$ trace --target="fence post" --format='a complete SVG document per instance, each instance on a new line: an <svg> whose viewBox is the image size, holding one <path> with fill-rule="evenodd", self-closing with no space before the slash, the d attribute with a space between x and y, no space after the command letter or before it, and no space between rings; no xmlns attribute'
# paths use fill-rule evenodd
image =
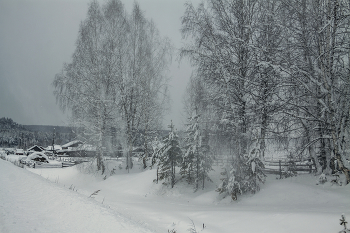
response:
<svg viewBox="0 0 350 233"><path fill-rule="evenodd" d="M309 172L311 175L312 171L312 164L310 162L309 167Z"/></svg>
<svg viewBox="0 0 350 233"><path fill-rule="evenodd" d="M279 160L279 167L280 179L282 179L282 173L281 164L281 160Z"/></svg>

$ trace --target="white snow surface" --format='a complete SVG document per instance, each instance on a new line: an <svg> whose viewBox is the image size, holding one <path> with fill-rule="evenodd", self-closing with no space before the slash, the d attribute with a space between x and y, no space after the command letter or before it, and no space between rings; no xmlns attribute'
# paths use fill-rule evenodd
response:
<svg viewBox="0 0 350 233"><path fill-rule="evenodd" d="M152 232L139 224L120 214L116 211L105 206L81 194L60 186L32 173L27 170L19 168L8 162L0 159L0 169L1 173L0 178L0 232L5 233L40 232L44 233L55 232L124 232L128 233L141 232Z"/></svg>
<svg viewBox="0 0 350 233"><path fill-rule="evenodd" d="M28 155L26 160L28 161L33 160L37 158L43 158L47 161L50 159L43 153L39 152L35 152L33 153L29 155Z"/></svg>
<svg viewBox="0 0 350 233"><path fill-rule="evenodd" d="M240 196L238 202L231 201L229 196L223 199L215 190L220 177L214 175L219 173L220 168L216 168L211 177L215 183L208 183L205 189L194 192L191 186L178 182L174 188L152 182L156 177L156 169L143 171L135 166L128 175L124 169L104 180L101 176L82 173L76 166L67 168L35 169L28 168L21 169L6 161L0 160L0 232L154 232L165 233L174 229L177 233L186 233L194 222L197 232L216 233L254 233L304 233L316 232L321 233L339 232L343 228L338 223L343 212L349 222L350 216L350 185L343 187L332 185L328 182L323 185L316 185L317 176L307 174L278 181L274 175L268 176L266 183L262 186L260 192L254 195ZM97 190L101 190L92 198L88 197Z"/></svg>

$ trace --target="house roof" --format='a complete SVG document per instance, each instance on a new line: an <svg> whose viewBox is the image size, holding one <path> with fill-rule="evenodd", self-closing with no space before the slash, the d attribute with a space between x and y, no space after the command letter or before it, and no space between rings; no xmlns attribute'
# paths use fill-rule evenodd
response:
<svg viewBox="0 0 350 233"><path fill-rule="evenodd" d="M86 151L95 151L97 150L96 146L95 146L88 144L81 144L83 145L79 145L78 149Z"/></svg>
<svg viewBox="0 0 350 233"><path fill-rule="evenodd" d="M74 146L79 146L77 145L82 144L84 143L78 140L74 140L74 141L69 142L63 145L62 144L62 148L66 148Z"/></svg>
<svg viewBox="0 0 350 233"><path fill-rule="evenodd" d="M45 149L40 146L35 145L31 147L26 151L36 151L40 152L44 150Z"/></svg>
<svg viewBox="0 0 350 233"><path fill-rule="evenodd" d="M59 145L54 145L54 149L56 150L60 150L63 148ZM53 151L52 146L49 146L45 148L45 150L52 151L52 149Z"/></svg>

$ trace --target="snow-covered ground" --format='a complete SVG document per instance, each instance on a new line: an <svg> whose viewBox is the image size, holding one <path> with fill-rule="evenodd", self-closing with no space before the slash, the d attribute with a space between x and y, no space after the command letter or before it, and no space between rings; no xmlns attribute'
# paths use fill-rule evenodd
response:
<svg viewBox="0 0 350 233"><path fill-rule="evenodd" d="M58 185L26 170L15 166L8 162L0 159L0 232L4 233L41 232L45 233L54 232L125 232L129 233L140 232L153 232L112 209L83 195Z"/></svg>
<svg viewBox="0 0 350 233"><path fill-rule="evenodd" d="M307 233L311 232L324 233L338 232L343 228L339 224L339 220L342 213L350 220L350 185L343 187L331 186L329 182L323 185L315 185L317 177L308 174L277 181L274 175L270 175L258 194L240 197L236 203L229 198L221 199L215 189L219 177L214 175L218 173L219 167L213 175L214 183L208 184L205 190L200 190L194 193L190 186L179 182L173 189L151 181L156 178L156 170L150 170L142 171L136 167L127 175L124 170L117 170L115 174L104 180L103 177L86 174L79 171L77 167L44 169L19 168L8 162L0 159L0 232L160 232L166 232L174 230L178 233L188 232L193 220L197 232L229 233L236 232L255 232L277 233L290 232ZM96 190L101 190L92 198L88 197Z"/></svg>

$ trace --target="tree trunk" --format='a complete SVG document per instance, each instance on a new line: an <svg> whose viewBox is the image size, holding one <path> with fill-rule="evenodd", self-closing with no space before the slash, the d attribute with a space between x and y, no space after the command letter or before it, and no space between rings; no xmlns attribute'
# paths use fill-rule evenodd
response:
<svg viewBox="0 0 350 233"><path fill-rule="evenodd" d="M195 188L196 186L195 190L198 190L199 182L199 161L200 163L199 159L199 155L198 148L196 145L197 149L196 147L196 179L195 183L196 181Z"/></svg>
<svg viewBox="0 0 350 233"><path fill-rule="evenodd" d="M309 146L309 153L311 157L312 158L313 158L314 163L316 170L316 175L320 175L322 172L322 167L320 163L317 155L314 149L313 145Z"/></svg>

